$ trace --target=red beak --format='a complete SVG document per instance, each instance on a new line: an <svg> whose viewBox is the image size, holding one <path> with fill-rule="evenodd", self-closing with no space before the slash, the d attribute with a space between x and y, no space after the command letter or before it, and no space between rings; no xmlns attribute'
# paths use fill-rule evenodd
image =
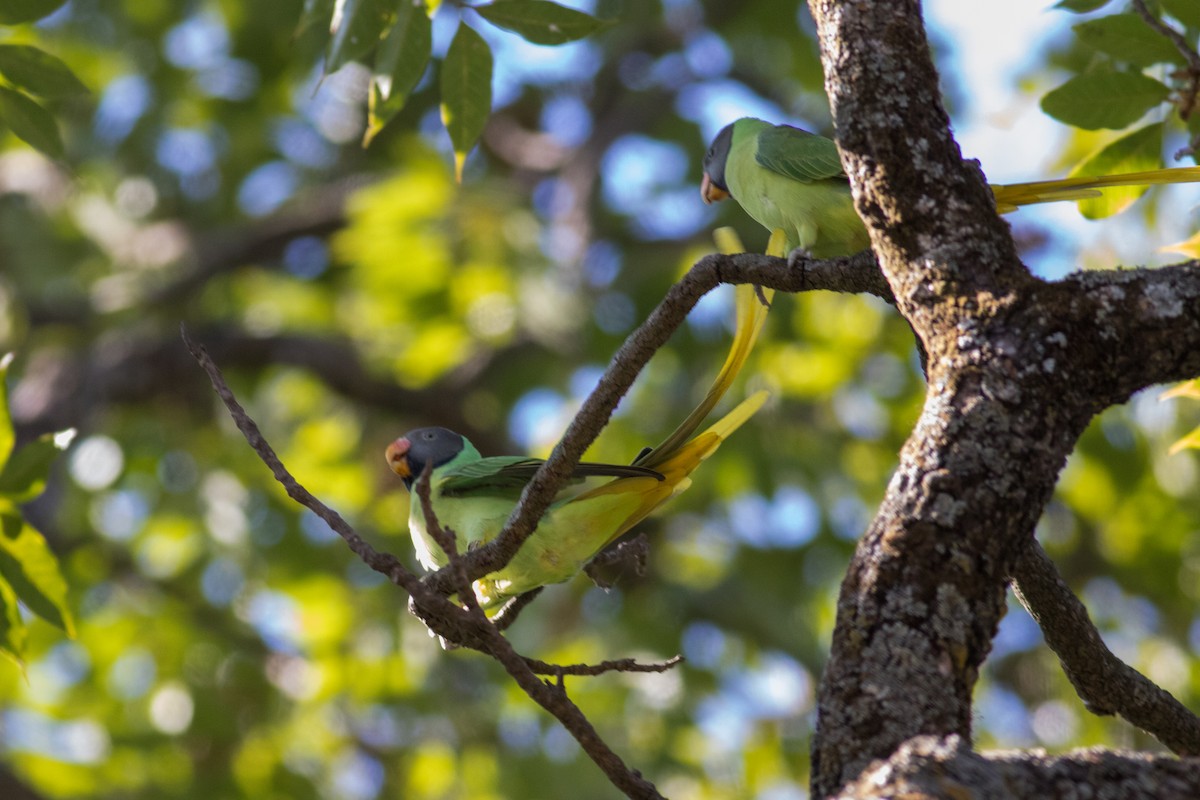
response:
<svg viewBox="0 0 1200 800"><path fill-rule="evenodd" d="M390 443L386 450L385 457L390 468L398 475L403 478L408 478L412 475L406 456L410 448L411 444L407 438L401 437Z"/></svg>
<svg viewBox="0 0 1200 800"><path fill-rule="evenodd" d="M731 196L728 192L720 188L713 183L707 173L703 173L701 188L701 194L705 203L708 204L726 199Z"/></svg>

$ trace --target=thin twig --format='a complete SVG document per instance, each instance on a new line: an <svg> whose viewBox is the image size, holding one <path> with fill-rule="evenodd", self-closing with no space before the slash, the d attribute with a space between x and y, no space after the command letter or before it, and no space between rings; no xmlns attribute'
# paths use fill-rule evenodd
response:
<svg viewBox="0 0 1200 800"><path fill-rule="evenodd" d="M669 670L685 661L682 655L677 655L664 662L643 663L631 658L608 660L595 664L556 665L534 659L526 658L526 663L534 673L546 675L553 675L560 678L567 675L578 676L596 676L610 672L661 673Z"/></svg>
<svg viewBox="0 0 1200 800"><path fill-rule="evenodd" d="M1170 41L1186 61L1193 81L1200 77L1200 55L1187 39L1178 31L1160 20L1151 13L1143 0L1132 0L1132 4L1136 12L1148 26Z"/></svg>
<svg viewBox="0 0 1200 800"><path fill-rule="evenodd" d="M1100 715L1117 714L1154 736L1178 755L1200 755L1200 719L1170 694L1115 656L1104 643L1082 603L1061 578L1055 566L1038 543L1034 540L1015 564L1012 577L1014 593L1040 626L1048 645L1058 657L1066 675L1089 710Z"/></svg>
<svg viewBox="0 0 1200 800"><path fill-rule="evenodd" d="M508 600L492 618L492 622L498 630L504 631L514 623L522 611L543 591L544 587L538 587Z"/></svg>

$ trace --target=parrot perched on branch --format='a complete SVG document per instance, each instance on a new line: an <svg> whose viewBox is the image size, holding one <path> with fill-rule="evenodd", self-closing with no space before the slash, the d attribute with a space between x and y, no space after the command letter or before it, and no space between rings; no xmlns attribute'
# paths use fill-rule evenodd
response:
<svg viewBox="0 0 1200 800"><path fill-rule="evenodd" d="M782 228L787 238L787 250L798 250L820 259L848 255L870 247L866 230L854 208L848 181L842 169L835 143L830 139L791 126L775 125L755 118L742 118L721 129L704 157L701 193L707 204L732 196L751 217L771 231ZM1023 205L1099 197L1101 188L1194 182L1200 182L1200 166L1101 176L1084 176L1037 182L991 186L999 213L1008 213Z"/></svg>
<svg viewBox="0 0 1200 800"><path fill-rule="evenodd" d="M736 287L737 323L732 348L706 397L662 444L639 455L631 465L580 462L572 475L576 480L561 490L528 539L507 566L476 581L473 588L481 607L488 608L543 585L566 581L575 575L600 551L690 484L689 475L731 434L762 406L768 396L764 390L753 394L703 432L693 435L732 383L746 361L765 319L767 309L750 284ZM413 430L392 442L385 451L388 464L411 492L426 464L431 464L431 506L441 527L455 531L460 546L482 544L495 538L504 526L522 491L544 461L520 456L484 458L466 438L445 428L432 427ZM420 500L411 497L409 527L418 558L428 570L446 565L448 556L427 532ZM608 481L590 487L582 484L588 477L609 477ZM781 236L775 236L777 255L783 255Z"/></svg>

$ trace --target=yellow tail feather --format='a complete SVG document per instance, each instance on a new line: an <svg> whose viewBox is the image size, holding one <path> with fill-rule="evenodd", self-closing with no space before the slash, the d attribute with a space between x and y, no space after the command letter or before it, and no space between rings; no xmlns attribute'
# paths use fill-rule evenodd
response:
<svg viewBox="0 0 1200 800"><path fill-rule="evenodd" d="M749 284L740 284L735 287L736 326L734 339L726 359L705 397L673 432L663 442L634 462L634 465L654 469L674 454L692 435L725 394L748 359L765 322L768 308L759 298L755 287ZM715 237L722 252L729 254L743 252L740 241L731 229L718 229ZM767 252L771 255L785 256L782 231L776 231L772 236ZM769 303L774 294L773 290L763 289L763 298Z"/></svg>
<svg viewBox="0 0 1200 800"><path fill-rule="evenodd" d="M1200 182L1200 167L1163 169L1103 176L1080 176L1055 180L992 186L998 210L1002 213L1009 213L1021 206L1039 203L1087 199L1100 196L1099 189L1127 186L1144 186L1181 183Z"/></svg>

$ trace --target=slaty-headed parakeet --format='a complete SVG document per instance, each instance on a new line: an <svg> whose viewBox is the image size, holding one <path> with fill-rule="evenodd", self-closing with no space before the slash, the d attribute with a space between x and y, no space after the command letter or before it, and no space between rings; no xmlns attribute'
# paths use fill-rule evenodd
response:
<svg viewBox="0 0 1200 800"><path fill-rule="evenodd" d="M737 286L738 322L731 351L705 399L662 444L639 455L631 465L580 463L573 474L578 479L561 491L509 565L475 582L476 599L486 608L543 585L565 581L575 575L597 553L691 483L688 476L766 401L766 391L753 394L705 431L692 435L728 388L744 364L765 319L766 309L750 285ZM386 460L411 491L427 462L431 465L430 492L431 506L441 526L455 531L460 546L488 542L501 531L526 484L530 481L543 460L524 457L483 457L466 438L446 428L417 428L389 444ZM409 528L419 560L430 570L446 565L448 557L428 533L420 503L414 495L410 502ZM610 477L599 485L586 486L585 478Z"/></svg>
<svg viewBox="0 0 1200 800"><path fill-rule="evenodd" d="M772 231L780 229L785 232L788 250L799 249L819 259L853 254L869 246L868 235L853 206L849 185L833 140L790 126L772 124L755 118L742 118L721 129L704 157L701 193L708 204L732 196L753 219ZM1023 205L1098 197L1100 188L1190 182L1200 182L1200 168L1191 167L1102 176L1085 176L1038 182L992 186L999 212L1008 213Z"/></svg>

